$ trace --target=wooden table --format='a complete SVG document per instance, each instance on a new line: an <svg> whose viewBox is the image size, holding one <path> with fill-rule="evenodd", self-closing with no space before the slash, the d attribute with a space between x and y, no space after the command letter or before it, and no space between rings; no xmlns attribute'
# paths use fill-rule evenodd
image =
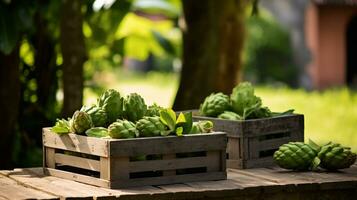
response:
<svg viewBox="0 0 357 200"><path fill-rule="evenodd" d="M139 187L127 189L115 190L106 189L49 176L43 176L42 172L42 168L35 168L17 169L9 171L0 171L0 199L116 199L167 199L243 199L247 200L256 199L287 199L291 200L300 199L306 200L311 199L343 199L350 200L357 199L357 164L350 168L339 172L299 172L292 172L278 168L264 168L241 170L228 169L228 180L203 182L198 182L170 185Z"/></svg>

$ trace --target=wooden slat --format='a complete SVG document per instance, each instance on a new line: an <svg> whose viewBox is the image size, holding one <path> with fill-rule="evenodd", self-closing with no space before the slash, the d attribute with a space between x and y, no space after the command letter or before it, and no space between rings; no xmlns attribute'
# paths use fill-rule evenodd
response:
<svg viewBox="0 0 357 200"><path fill-rule="evenodd" d="M262 141L259 142L259 145L256 146L259 152L260 151L275 149L278 149L280 146L289 142L293 142L297 141L297 138L289 137L285 137L281 138L273 139Z"/></svg>
<svg viewBox="0 0 357 200"><path fill-rule="evenodd" d="M50 168L45 168L47 169L44 169L45 174L48 175L59 177L79 182L102 187L109 188L109 181L89 176L79 174L65 171L61 170L54 169Z"/></svg>
<svg viewBox="0 0 357 200"><path fill-rule="evenodd" d="M241 158L240 153L241 153L240 150L239 146L240 138L229 138L227 146L227 153L229 153L229 159L231 159L236 160Z"/></svg>
<svg viewBox="0 0 357 200"><path fill-rule="evenodd" d="M105 157L100 157L100 177L101 179L110 180L110 159Z"/></svg>
<svg viewBox="0 0 357 200"><path fill-rule="evenodd" d="M111 184L113 189L114 188L133 187L137 186L150 185L159 185L170 184L186 182L200 181L215 180L219 180L226 179L226 172L210 172L206 173L189 174L181 175L170 176L154 177L149 178L151 179L143 178L139 178L131 179L127 181L113 181Z"/></svg>
<svg viewBox="0 0 357 200"><path fill-rule="evenodd" d="M268 156L270 157L259 158L255 159L243 160L245 168L257 168L262 167L275 166L274 161L272 156Z"/></svg>
<svg viewBox="0 0 357 200"><path fill-rule="evenodd" d="M188 168L203 167L207 167L205 166L209 165L211 160L207 159L207 157L190 157L186 158L182 158L163 160L152 160L142 161L130 162L129 165L129 171L132 172L155 171L156 170L170 170ZM219 165L219 161L215 161L218 163Z"/></svg>
<svg viewBox="0 0 357 200"><path fill-rule="evenodd" d="M43 153L45 153L44 157L45 155L45 160L46 166L51 168L55 168L55 149L53 148L45 147L45 152Z"/></svg>
<svg viewBox="0 0 357 200"><path fill-rule="evenodd" d="M84 153L99 156L108 157L108 140L106 139L97 138L93 137L88 137L75 134L71 134L63 135L61 136L50 131L50 128L44 128L43 131L43 145L47 147L72 151Z"/></svg>
<svg viewBox="0 0 357 200"><path fill-rule="evenodd" d="M129 162L129 157L125 157L127 156L123 157L118 157L110 158L110 180L113 181L121 179L119 180L125 181L129 180L129 169L130 171ZM110 183L111 185L111 182Z"/></svg>
<svg viewBox="0 0 357 200"><path fill-rule="evenodd" d="M225 169L222 169L221 162L221 152L219 151L208 151L207 153L206 160L207 172L213 172L222 171L224 170L225 172Z"/></svg>
<svg viewBox="0 0 357 200"><path fill-rule="evenodd" d="M175 169L171 169L165 170L163 172L163 176L169 176L176 175L176 169L175 171L176 167ZM163 155L163 160L175 160L176 158L176 154L167 154ZM176 164L166 164L168 163L164 164L165 166L174 165Z"/></svg>
<svg viewBox="0 0 357 200"><path fill-rule="evenodd" d="M51 199L59 199L59 197L54 195L53 195L27 187L9 178L2 175L0 175L0 199Z"/></svg>
<svg viewBox="0 0 357 200"><path fill-rule="evenodd" d="M55 160L55 162L59 164L71 166L94 171L100 171L100 161L96 160L90 159L74 156L56 153L54 156Z"/></svg>
<svg viewBox="0 0 357 200"><path fill-rule="evenodd" d="M135 156L139 155L162 154L183 153L203 151L208 151L221 150L226 149L226 134L224 133L214 132L216 133L185 135L181 137L173 136L162 137L140 138L131 139L115 140L110 140L110 156Z"/></svg>

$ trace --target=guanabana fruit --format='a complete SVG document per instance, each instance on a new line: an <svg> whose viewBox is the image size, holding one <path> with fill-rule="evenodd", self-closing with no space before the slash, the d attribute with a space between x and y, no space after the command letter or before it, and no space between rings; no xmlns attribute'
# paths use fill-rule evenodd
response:
<svg viewBox="0 0 357 200"><path fill-rule="evenodd" d="M109 136L108 129L103 127L94 127L90 129L89 129L86 131L85 132L86 135L90 137L96 137L100 138Z"/></svg>
<svg viewBox="0 0 357 200"><path fill-rule="evenodd" d="M136 122L136 127L139 131L139 135L142 137L148 137L159 136L165 133L166 128L164 124L160 121L160 117L154 116L156 117L145 117Z"/></svg>
<svg viewBox="0 0 357 200"><path fill-rule="evenodd" d="M307 170L311 168L314 160L317 155L317 150L313 148L309 145L302 142L290 142L287 144L285 144L279 147L279 148L274 154L274 161L281 167L286 169L301 170Z"/></svg>
<svg viewBox="0 0 357 200"><path fill-rule="evenodd" d="M222 119L233 120L243 120L243 118L239 115L233 112L229 111L226 111L221 114L219 116L218 114L218 118Z"/></svg>
<svg viewBox="0 0 357 200"><path fill-rule="evenodd" d="M347 168L354 164L356 160L356 154L352 152L351 152L350 148L341 146L340 144L334 143L329 143L323 146L322 146L320 151L318 154L318 156L320 160L320 167L330 170L334 170Z"/></svg>
<svg viewBox="0 0 357 200"><path fill-rule="evenodd" d="M108 119L107 114L104 109L95 105L90 105L92 106L83 106L80 111L83 111L87 113L91 116L92 121L95 127L106 127L108 123Z"/></svg>
<svg viewBox="0 0 357 200"><path fill-rule="evenodd" d="M147 106L145 103L143 98L139 95L135 93L132 93L125 98L124 103L124 110L126 118L130 121L136 122L136 121L140 119L145 115L147 110Z"/></svg>
<svg viewBox="0 0 357 200"><path fill-rule="evenodd" d="M108 128L108 132L110 137L117 139L134 138L139 136L139 133L137 129L136 128L134 123L127 120L117 120L117 121L111 124Z"/></svg>
<svg viewBox="0 0 357 200"><path fill-rule="evenodd" d="M234 88L230 97L232 110L236 113L244 118L248 117L251 113L252 112L259 108L262 104L262 103L261 99L254 94L254 89L252 85L248 82L243 82Z"/></svg>
<svg viewBox="0 0 357 200"><path fill-rule="evenodd" d="M93 127L93 123L91 118L90 115L85 112L81 111L76 111L72 117L71 122L70 120L70 125L71 131L76 133L81 134L83 133L87 130Z"/></svg>
<svg viewBox="0 0 357 200"><path fill-rule="evenodd" d="M113 89L110 89L106 91L99 97L97 104L100 107L106 112L108 120L108 123L111 123L115 121L116 119L121 118L122 118L124 113L123 108L123 99L120 94L120 93Z"/></svg>
<svg viewBox="0 0 357 200"><path fill-rule="evenodd" d="M217 116L227 110L228 110L230 105L229 98L228 96L220 92L218 93L213 93L207 97L206 97L204 101L200 106L200 113L206 116L216 117Z"/></svg>
<svg viewBox="0 0 357 200"><path fill-rule="evenodd" d="M156 116L160 116L160 111L164 109L165 108L161 107L155 103L153 105L149 106L145 115L146 116L152 116L150 117Z"/></svg>
<svg viewBox="0 0 357 200"><path fill-rule="evenodd" d="M202 120L204 121L193 122L191 132L190 130L190 134L203 133L208 133L212 131L213 129L213 123L211 121L207 120Z"/></svg>

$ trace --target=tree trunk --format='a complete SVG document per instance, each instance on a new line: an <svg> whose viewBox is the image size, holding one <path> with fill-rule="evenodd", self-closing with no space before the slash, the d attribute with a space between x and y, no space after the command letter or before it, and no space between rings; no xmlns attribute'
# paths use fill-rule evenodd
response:
<svg viewBox="0 0 357 200"><path fill-rule="evenodd" d="M0 169L8 169L12 168L12 155L14 134L18 115L18 111L20 98L20 85L19 56L19 47L17 46L9 55L5 55L0 52L0 108L1 112L0 119L1 124L0 139Z"/></svg>
<svg viewBox="0 0 357 200"><path fill-rule="evenodd" d="M241 67L241 54L243 46L244 28L244 0L225 0L224 2L213 0L198 1L186 0L182 0L185 23L183 30L183 65L180 84L174 104L174 108L178 110L197 108L207 95L211 93L220 91L226 93L230 93L232 89L237 83L239 79Z"/></svg>
<svg viewBox="0 0 357 200"><path fill-rule="evenodd" d="M62 115L66 117L72 115L75 110L80 109L82 104L83 96L83 64L86 59L86 52L83 33L82 31L83 17L81 11L82 0L63 0L61 10L60 34L61 32L60 39L61 49L63 60L63 92L64 98L63 102Z"/></svg>

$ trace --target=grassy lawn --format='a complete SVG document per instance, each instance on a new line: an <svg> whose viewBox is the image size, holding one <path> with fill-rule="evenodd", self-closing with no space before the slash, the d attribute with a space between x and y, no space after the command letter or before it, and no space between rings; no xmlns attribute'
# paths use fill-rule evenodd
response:
<svg viewBox="0 0 357 200"><path fill-rule="evenodd" d="M301 113L305 115L305 140L309 138L321 144L330 141L334 141L352 147L353 151L357 152L357 92L353 92L345 88L332 90L328 90L323 92L307 92L301 89L297 90L286 88L273 88L266 86L259 86L256 90L257 95L263 99L263 104L270 107L272 111L282 111L294 108L296 113ZM149 73L147 74L133 74L126 72L118 72L110 74L106 73L96 76L94 80L109 88L113 88L125 94L136 92L142 95L148 104L155 102L163 106L170 107L174 100L178 85L178 76L174 74ZM85 99L86 103L91 103L95 102L95 95L88 90L85 90Z"/></svg>

